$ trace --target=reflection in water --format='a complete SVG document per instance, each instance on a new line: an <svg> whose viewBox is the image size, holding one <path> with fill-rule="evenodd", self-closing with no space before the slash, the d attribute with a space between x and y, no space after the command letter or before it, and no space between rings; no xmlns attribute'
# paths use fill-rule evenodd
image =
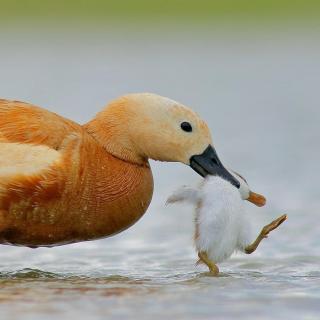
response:
<svg viewBox="0 0 320 320"><path fill-rule="evenodd" d="M80 295L93 295L107 297L131 295L135 296L143 294L150 294L157 290L153 287L144 286L148 283L148 280L144 280L114 275L97 278L93 278L85 276L73 276L61 275L34 269L25 269L15 272L0 273L0 283L1 287L0 300L2 302L18 300L27 302L38 301L46 301L49 299L54 299L58 296L63 295L71 296Z"/></svg>

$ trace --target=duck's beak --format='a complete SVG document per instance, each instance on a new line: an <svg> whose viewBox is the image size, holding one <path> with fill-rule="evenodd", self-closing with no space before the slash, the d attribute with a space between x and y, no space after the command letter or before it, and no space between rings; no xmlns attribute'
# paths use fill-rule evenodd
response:
<svg viewBox="0 0 320 320"><path fill-rule="evenodd" d="M265 205L266 203L266 199L265 197L261 195L250 191L249 196L250 197L246 200L254 204L259 207L261 207Z"/></svg>
<svg viewBox="0 0 320 320"><path fill-rule="evenodd" d="M195 155L190 158L190 167L203 177L209 175L215 175L219 176L228 181L233 185L238 188L240 188L240 182L231 174L229 172L222 164L214 148L210 144L201 155Z"/></svg>

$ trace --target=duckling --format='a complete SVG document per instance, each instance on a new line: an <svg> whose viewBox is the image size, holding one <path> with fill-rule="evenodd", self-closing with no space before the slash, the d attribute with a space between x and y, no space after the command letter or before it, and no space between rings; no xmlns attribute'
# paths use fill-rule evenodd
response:
<svg viewBox="0 0 320 320"><path fill-rule="evenodd" d="M199 258L198 263L203 263L207 265L211 273L216 276L220 273L217 264L227 259L237 250L249 254L253 253L257 248L263 239L267 237L270 232L275 229L287 219L287 215L283 215L262 228L256 239L252 243L252 227L250 222L250 218L245 210L243 200L248 200L255 203L258 206L263 206L266 201L264 197L258 194L251 192L246 180L238 174L231 172L241 184L238 190L226 180L218 176L207 176L204 182L201 184L199 189L188 187L181 188L175 192L168 198L167 202L172 203L184 201L192 204L196 206L195 215L195 244Z"/></svg>

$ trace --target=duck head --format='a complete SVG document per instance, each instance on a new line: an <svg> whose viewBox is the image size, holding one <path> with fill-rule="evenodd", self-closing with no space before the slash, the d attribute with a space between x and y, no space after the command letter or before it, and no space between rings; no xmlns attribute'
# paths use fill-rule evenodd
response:
<svg viewBox="0 0 320 320"><path fill-rule="evenodd" d="M250 202L254 204L259 207L265 206L266 202L266 198L263 196L257 193L251 191L249 186L245 178L244 178L239 174L235 172L230 170L230 173L240 182L240 186L239 191L242 199Z"/></svg>
<svg viewBox="0 0 320 320"><path fill-rule="evenodd" d="M155 160L173 162L180 162L189 166L204 178L207 174L218 175L231 183L236 187L240 189L240 183L236 177L226 170L216 153L208 126L198 115L189 108L173 100L153 94L144 93L142 94L132 94L121 97L113 101L91 121L85 127L105 148L108 152L121 159L139 164L145 163L150 158Z"/></svg>

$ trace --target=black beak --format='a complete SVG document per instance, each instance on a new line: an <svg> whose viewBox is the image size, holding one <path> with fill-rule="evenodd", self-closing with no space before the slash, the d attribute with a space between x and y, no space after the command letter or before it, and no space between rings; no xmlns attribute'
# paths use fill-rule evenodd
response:
<svg viewBox="0 0 320 320"><path fill-rule="evenodd" d="M201 155L195 155L190 158L190 167L203 177L209 175L215 175L219 176L228 181L233 185L238 188L240 188L240 183L222 164L214 148L210 144Z"/></svg>

